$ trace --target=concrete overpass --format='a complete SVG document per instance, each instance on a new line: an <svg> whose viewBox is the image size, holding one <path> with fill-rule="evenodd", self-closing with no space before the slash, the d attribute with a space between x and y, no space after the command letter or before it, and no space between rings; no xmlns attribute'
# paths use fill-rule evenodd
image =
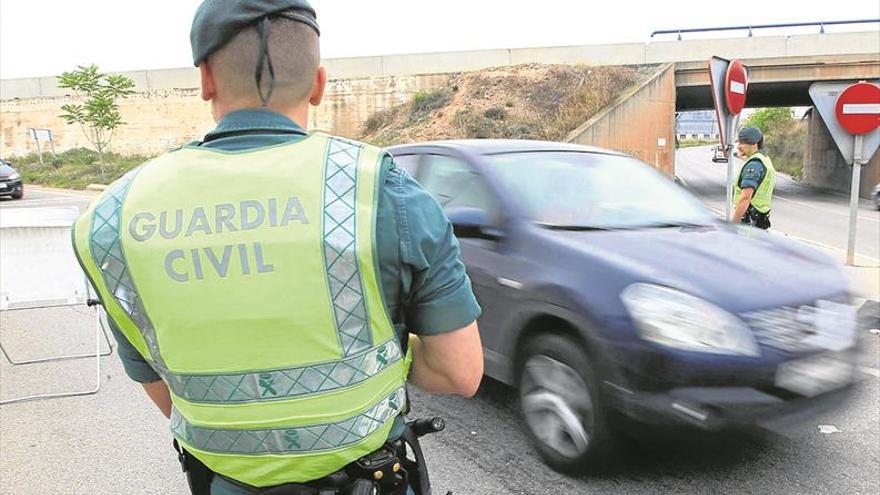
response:
<svg viewBox="0 0 880 495"><path fill-rule="evenodd" d="M873 80L880 78L880 41L872 54L846 54L803 57L742 59L749 69L749 83L747 99L748 106L758 108L780 106L812 106L808 91L810 84L819 81L857 81L862 79ZM705 61L677 63L675 76L677 92L676 107L678 111L713 109L708 70Z"/></svg>
<svg viewBox="0 0 880 495"><path fill-rule="evenodd" d="M674 170L674 115L676 111L711 107L705 63L713 55L744 60L752 71L748 98L749 106L810 105L806 89L812 81L873 79L880 75L880 30L865 32L662 41L601 45L508 49L331 59L325 61L331 80L322 106L311 114L311 127L348 136L357 136L362 122L373 113L402 102L418 91L448 84L448 74L492 67L533 63L616 65L658 65L658 75L577 129L569 139L627 151L670 173ZM128 125L119 131L114 148L123 152L154 154L199 138L214 125L198 93L198 70L191 68L128 72L140 94L121 102L121 112ZM58 150L87 145L76 127L66 125L57 116L59 107L71 97L58 87L54 77L0 80L0 154L17 155L36 150L28 135L28 127L52 128ZM862 181L871 185L880 179L880 169L876 180L871 176ZM828 155L820 145L815 156Z"/></svg>
<svg viewBox="0 0 880 495"><path fill-rule="evenodd" d="M808 77L808 72L825 64L841 65L842 75L862 74L859 63L867 64L865 70L875 70L880 56L880 30L862 32L813 34L789 36L763 36L714 39L661 41L598 45L504 49L328 59L324 61L331 80L354 80L368 78L431 75L469 71L492 67L533 63L556 64L629 65L675 64L681 68L681 85L688 88L700 86L702 79L699 70L712 55L742 59L757 68L764 67L769 78L800 72L800 77ZM124 72L135 81L138 92L198 88L198 72L195 67ZM1 100L65 96L68 91L58 88L55 77L0 79L0 96ZM753 80L763 78L764 74L752 73Z"/></svg>

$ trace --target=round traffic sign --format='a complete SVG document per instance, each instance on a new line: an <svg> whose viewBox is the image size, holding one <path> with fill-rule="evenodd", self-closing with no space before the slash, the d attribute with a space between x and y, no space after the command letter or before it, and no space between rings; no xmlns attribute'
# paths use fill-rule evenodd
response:
<svg viewBox="0 0 880 495"><path fill-rule="evenodd" d="M855 135L860 135L870 133L880 125L880 86L873 83L861 82L849 86L839 94L836 105L836 117L841 126L848 132Z"/></svg>
<svg viewBox="0 0 880 495"><path fill-rule="evenodd" d="M734 60L729 64L725 79L725 97L728 109L731 114L737 115L741 112L745 105L747 84L748 84L746 72L744 65L738 60Z"/></svg>

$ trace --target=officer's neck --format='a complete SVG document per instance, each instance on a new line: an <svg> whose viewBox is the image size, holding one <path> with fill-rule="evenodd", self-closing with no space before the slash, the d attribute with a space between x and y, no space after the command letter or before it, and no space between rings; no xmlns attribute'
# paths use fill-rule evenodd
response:
<svg viewBox="0 0 880 495"><path fill-rule="evenodd" d="M214 108L214 120L219 123L227 114L240 110L265 110L277 113L283 115L291 120L303 129L307 129L309 120L309 105L307 101L304 105L290 106L269 105L265 106L257 104L243 104L223 106L217 105Z"/></svg>

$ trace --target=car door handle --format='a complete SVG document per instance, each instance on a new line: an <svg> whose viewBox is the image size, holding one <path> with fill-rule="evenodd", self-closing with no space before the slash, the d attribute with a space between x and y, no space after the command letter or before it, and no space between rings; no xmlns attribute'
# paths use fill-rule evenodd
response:
<svg viewBox="0 0 880 495"><path fill-rule="evenodd" d="M499 285L517 290L523 289L524 285L520 282L510 279L502 277L498 277L496 280Z"/></svg>

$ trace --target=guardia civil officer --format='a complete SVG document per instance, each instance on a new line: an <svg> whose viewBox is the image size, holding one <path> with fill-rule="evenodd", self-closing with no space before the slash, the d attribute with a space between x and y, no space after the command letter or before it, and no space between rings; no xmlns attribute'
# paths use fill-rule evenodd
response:
<svg viewBox="0 0 880 495"><path fill-rule="evenodd" d="M218 126L200 141L154 159L115 182L74 226L74 248L109 317L126 370L168 418L194 493L229 494L316 494L369 493L380 484L383 493L407 493L406 482L417 492L427 492L420 470L400 460L400 438L413 439L401 417L407 409L406 380L428 392L473 396L483 375L482 351L475 321L479 313L451 226L438 205L381 148L324 134L307 132L310 105L320 104L328 76L320 64L317 15L306 0L205 0L195 14L191 34L193 58L201 76L201 97L209 103Z"/></svg>
<svg viewBox="0 0 880 495"><path fill-rule="evenodd" d="M763 147L763 135L760 130L754 127L744 127L739 131L737 149L739 154L745 161L737 180L733 185L734 211L732 222L747 224L763 229L768 229L770 225L771 202L775 183L775 170L769 157L760 151Z"/></svg>

